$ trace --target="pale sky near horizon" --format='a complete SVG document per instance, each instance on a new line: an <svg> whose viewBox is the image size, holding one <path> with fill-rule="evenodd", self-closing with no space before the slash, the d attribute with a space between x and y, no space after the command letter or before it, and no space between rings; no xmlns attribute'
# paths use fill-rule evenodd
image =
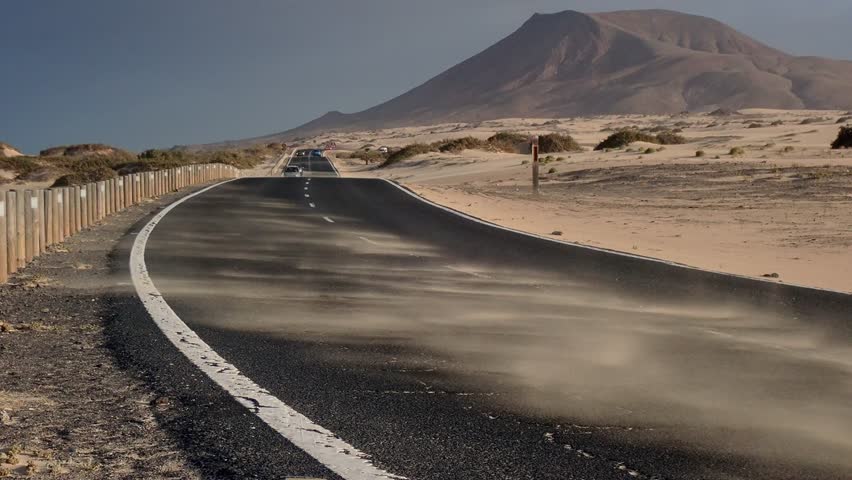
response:
<svg viewBox="0 0 852 480"><path fill-rule="evenodd" d="M329 110L356 112L396 96L484 49L511 33L535 12L549 13L570 9L585 11L649 8L665 8L714 17L767 44L794 54L852 59L852 1L848 0L679 0L309 0L145 0L0 0L4 25L0 32L0 55L4 65L0 80L0 139L33 154L49 146L74 143L106 143L134 150L244 138L286 130L318 117Z"/></svg>

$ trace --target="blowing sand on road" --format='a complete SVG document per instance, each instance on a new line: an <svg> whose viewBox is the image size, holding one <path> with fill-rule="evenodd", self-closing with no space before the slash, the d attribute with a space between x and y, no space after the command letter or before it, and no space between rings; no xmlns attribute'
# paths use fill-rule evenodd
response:
<svg viewBox="0 0 852 480"><path fill-rule="evenodd" d="M507 469L544 479L567 470L616 479L625 469L650 478L649 470L673 477L698 467L723 476L744 469L780 479L816 474L823 478L842 478L845 469L850 414L845 383L850 369L848 296L717 276L641 259L588 250L499 230L425 203L399 187L379 179L247 179L217 187L179 206L157 224L145 252L148 273L173 311L214 350L281 401L369 454L374 464L410 478L455 478L459 464L492 478ZM624 445L644 444L641 457ZM405 431L403 443L382 441ZM538 439L518 444L519 437Z"/></svg>
<svg viewBox="0 0 852 480"><path fill-rule="evenodd" d="M584 12L588 5L574 0L396 2L381 9L367 2L74 2L73 7L8 0L0 50L13 60L0 80L4 108L0 128L0 478L376 480L850 480L852 474L852 57L842 46L852 42L850 10L837 3L668 1L685 12L655 9L668 2L610 0L611 12ZM736 20L740 30L695 12ZM32 32L52 31L61 42Z"/></svg>

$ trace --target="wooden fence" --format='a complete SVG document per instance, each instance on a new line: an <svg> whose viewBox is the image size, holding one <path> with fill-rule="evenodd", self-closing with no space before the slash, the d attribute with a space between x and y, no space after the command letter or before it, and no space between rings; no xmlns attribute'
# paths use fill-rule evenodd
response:
<svg viewBox="0 0 852 480"><path fill-rule="evenodd" d="M79 186L59 187L44 189L10 190L0 200L0 283L6 283L10 275L23 268L53 245L63 242L67 237L95 225L105 217L146 200L187 187L217 180L239 177L239 170L232 166L221 164L203 164L132 174Z"/></svg>

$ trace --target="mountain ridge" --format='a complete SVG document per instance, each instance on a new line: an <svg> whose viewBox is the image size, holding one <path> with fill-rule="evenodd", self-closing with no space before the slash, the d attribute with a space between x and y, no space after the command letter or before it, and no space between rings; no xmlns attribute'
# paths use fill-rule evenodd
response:
<svg viewBox="0 0 852 480"><path fill-rule="evenodd" d="M511 117L562 117L604 114L661 114L729 108L734 109L754 107L789 109L852 109L852 97L846 93L852 81L852 62L818 57L798 57L770 47L714 19L667 10L626 10L588 14L570 10L552 14L534 14L520 28L490 47L399 96L358 113L330 112L295 129L236 142L280 141L330 130L351 130L457 122L471 122Z"/></svg>

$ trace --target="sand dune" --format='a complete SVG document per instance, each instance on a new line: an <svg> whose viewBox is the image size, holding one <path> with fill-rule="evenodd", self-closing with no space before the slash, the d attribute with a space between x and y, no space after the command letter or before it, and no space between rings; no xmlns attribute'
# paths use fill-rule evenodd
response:
<svg viewBox="0 0 852 480"><path fill-rule="evenodd" d="M21 152L11 145L7 144L3 142L0 142L0 158L9 158L18 157L23 155Z"/></svg>

